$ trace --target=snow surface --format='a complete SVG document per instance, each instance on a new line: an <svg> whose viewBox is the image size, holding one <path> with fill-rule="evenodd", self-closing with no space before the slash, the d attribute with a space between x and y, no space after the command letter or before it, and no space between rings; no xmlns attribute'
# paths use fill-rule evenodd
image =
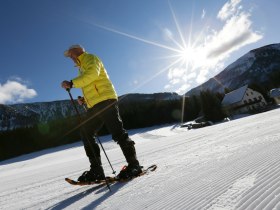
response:
<svg viewBox="0 0 280 210"><path fill-rule="evenodd" d="M64 181L64 177L77 178L84 170L88 169L88 162L80 142L74 144L43 151L0 162L0 209L125 209L129 210L136 209L245 209L280 209L280 126L279 122L280 108L271 111L195 130L189 130L172 125L130 131L131 137L137 142L136 146L140 162L146 166L155 163L159 166L157 171L125 183L118 183L111 185L112 193L104 186L87 186L79 187L70 185ZM118 170L125 164L124 159L118 145L111 141L109 136L101 138L115 169ZM110 175L112 171L102 155L106 174Z"/></svg>

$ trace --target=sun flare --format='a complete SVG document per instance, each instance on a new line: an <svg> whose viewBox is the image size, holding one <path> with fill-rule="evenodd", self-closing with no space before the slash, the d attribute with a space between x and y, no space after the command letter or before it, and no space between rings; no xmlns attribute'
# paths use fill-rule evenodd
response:
<svg viewBox="0 0 280 210"><path fill-rule="evenodd" d="M183 62L184 63L186 64L192 62L195 58L195 52L193 48L191 47L186 47L186 49L185 47L179 55L181 59Z"/></svg>

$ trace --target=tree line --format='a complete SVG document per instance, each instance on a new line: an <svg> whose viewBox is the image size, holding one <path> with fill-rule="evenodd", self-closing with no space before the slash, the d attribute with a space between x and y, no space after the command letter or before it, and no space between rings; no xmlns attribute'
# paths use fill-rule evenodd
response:
<svg viewBox="0 0 280 210"><path fill-rule="evenodd" d="M140 128L169 123L180 123L183 115L183 121L189 121L194 119L201 115L205 115L207 120L217 121L223 118L224 116L221 109L220 103L222 99L221 95L211 93L210 91L201 92L200 96L182 97L181 99L165 100L150 100L119 103L120 114L126 129L131 129ZM13 130L5 131L0 131L0 160L6 159L20 155L48 148L80 141L79 120L74 116L56 120L46 123L42 123L29 127L21 128L17 128ZM102 135L108 134L108 132L104 126L97 134Z"/></svg>

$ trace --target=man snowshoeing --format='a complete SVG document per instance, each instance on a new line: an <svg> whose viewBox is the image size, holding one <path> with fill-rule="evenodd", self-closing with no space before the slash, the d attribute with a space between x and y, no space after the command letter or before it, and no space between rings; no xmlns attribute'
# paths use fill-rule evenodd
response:
<svg viewBox="0 0 280 210"><path fill-rule="evenodd" d="M75 88L81 88L83 93L88 110L86 116L82 121L87 122L81 127L87 132L81 132L85 150L90 162L90 170L83 173L77 180L83 182L103 180L105 176L102 165L99 147L94 136L102 126L104 123L108 130L112 135L112 139L118 143L123 153L128 164L128 166L121 171L118 176L121 179L126 179L140 175L142 170L136 155L136 151L134 145L135 143L129 137L127 131L123 128L123 124L119 112L117 102L118 98L112 82L111 82L102 62L97 56L87 53L83 47L79 45L72 45L64 53L65 56L71 58L79 69L79 76L69 81L62 81L61 86L66 89Z"/></svg>

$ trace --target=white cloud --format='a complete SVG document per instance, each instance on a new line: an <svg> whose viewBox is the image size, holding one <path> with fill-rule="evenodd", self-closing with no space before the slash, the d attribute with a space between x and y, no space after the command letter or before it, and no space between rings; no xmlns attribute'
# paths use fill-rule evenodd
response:
<svg viewBox="0 0 280 210"><path fill-rule="evenodd" d="M174 90L179 94L184 94L187 89L191 86L191 79L197 78L195 77L197 76L196 72L188 73L187 75L187 72L185 68L170 68L168 72L168 74L169 84L165 85L164 89L172 90L173 88L173 92L175 87L176 88L178 89Z"/></svg>
<svg viewBox="0 0 280 210"><path fill-rule="evenodd" d="M34 89L29 89L25 84L21 84L20 81L23 81L19 78L18 77L17 81L8 80L7 82L2 85L0 82L0 104L15 103L23 102L24 100L32 98L38 95Z"/></svg>
<svg viewBox="0 0 280 210"><path fill-rule="evenodd" d="M183 76L185 74L185 70L182 68L170 68L168 74L168 78L171 80L175 78L179 78Z"/></svg>
<svg viewBox="0 0 280 210"><path fill-rule="evenodd" d="M186 72L185 69L181 68L170 68L168 72L168 76L169 82L171 86L182 83L182 82L186 80L186 74L185 76Z"/></svg>
<svg viewBox="0 0 280 210"><path fill-rule="evenodd" d="M204 47L208 54L207 55L209 59L214 58L221 60L228 56L232 52L237 50L244 46L255 42L261 39L263 35L253 31L251 25L252 27L252 22L250 19L250 14L245 12L241 12L240 14L237 14L228 19L222 29L218 31L213 34L208 36L208 39Z"/></svg>
<svg viewBox="0 0 280 210"><path fill-rule="evenodd" d="M164 28L163 31L163 36L165 40L169 41L171 39L172 41L173 37L173 33L167 28Z"/></svg>
<svg viewBox="0 0 280 210"><path fill-rule="evenodd" d="M164 89L170 89L172 87L170 86L172 85L168 84L164 86Z"/></svg>
<svg viewBox="0 0 280 210"><path fill-rule="evenodd" d="M183 84L180 88L175 91L175 92L179 94L183 94L186 93L186 92L190 87L192 85L188 84Z"/></svg>
<svg viewBox="0 0 280 210"><path fill-rule="evenodd" d="M200 84L206 81L207 79L208 70L206 69L204 69L200 71L198 77L197 75L196 81L199 85Z"/></svg>
<svg viewBox="0 0 280 210"><path fill-rule="evenodd" d="M193 73L189 73L186 77L182 78L185 80L183 81L188 81L188 80L196 78L197 74L196 72L191 72Z"/></svg>
<svg viewBox="0 0 280 210"><path fill-rule="evenodd" d="M202 11L201 19L204 19L206 14L206 12L204 8Z"/></svg>
<svg viewBox="0 0 280 210"><path fill-rule="evenodd" d="M217 17L222 20L226 20L229 17L233 15L237 12L237 10L242 8L242 6L240 7L236 7L240 4L241 0L232 0L228 2L227 2L218 13Z"/></svg>

